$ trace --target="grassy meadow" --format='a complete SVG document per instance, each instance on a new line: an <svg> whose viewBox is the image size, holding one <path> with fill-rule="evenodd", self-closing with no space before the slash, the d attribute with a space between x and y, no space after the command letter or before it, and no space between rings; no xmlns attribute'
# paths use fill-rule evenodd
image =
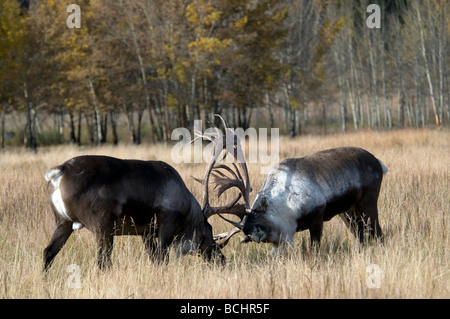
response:
<svg viewBox="0 0 450 319"><path fill-rule="evenodd" d="M388 132L364 132L324 136L305 136L294 139L282 137L280 145L280 159L299 157L328 148L347 145L360 146L370 151L388 167L389 171L383 181L379 202L379 219L385 238L385 244L373 243L362 247L338 217L324 224L321 249L316 253L309 253L309 231L296 233L296 248L284 257L273 258L270 244L240 244L239 236L235 236L223 251L227 258L226 267L208 265L196 256L173 257L167 265L152 264L146 253L140 238L129 236L116 237L112 258L113 266L110 271L100 272L96 265L96 246L93 234L84 229L73 234L56 258L46 279L42 274L42 253L51 236L52 216L45 195L46 182L43 177L46 170L74 156L85 154L103 154L121 158L154 159L164 160L176 168L196 198L200 200L201 188L190 176L202 177L207 164L173 164L171 160L171 147L163 145L144 145L139 147L128 145L78 148L74 146L59 146L39 149L37 154L20 149L7 149L0 154L0 298L450 298L450 209L449 172L450 166L450 135L448 131L428 130L405 130ZM249 164L250 179L254 190L251 194L251 202L265 179L259 170L259 164ZM228 230L230 226L214 215L210 220L216 234ZM370 265L377 265L379 277L378 288L371 288L370 281ZM80 280L78 288L70 284L75 273L67 270L72 263L79 266L75 272ZM225 194L219 203L223 204L232 198L232 194Z"/></svg>

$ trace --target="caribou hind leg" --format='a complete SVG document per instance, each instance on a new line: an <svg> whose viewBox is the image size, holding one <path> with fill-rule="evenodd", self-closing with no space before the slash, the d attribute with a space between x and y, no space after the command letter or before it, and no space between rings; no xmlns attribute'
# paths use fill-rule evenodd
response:
<svg viewBox="0 0 450 319"><path fill-rule="evenodd" d="M382 240L382 231L380 225L379 225L377 204L378 200L379 189L370 193L369 193L359 201L356 205L357 209L360 213L360 214L368 233L368 239L372 239L379 238Z"/></svg>
<svg viewBox="0 0 450 319"><path fill-rule="evenodd" d="M340 214L341 218L352 233L355 237L359 239L360 243L364 244L367 238L369 240L373 239L378 238L382 239L382 231L379 225L377 209L372 206L368 206L364 211L357 209L353 209L345 213ZM364 236L367 234L369 236Z"/></svg>
<svg viewBox="0 0 450 319"><path fill-rule="evenodd" d="M383 236L381 228L379 224L378 216L378 212L376 204L370 206L365 209L364 217L364 221L365 225L368 229L368 239L379 239L383 242Z"/></svg>
<svg viewBox="0 0 450 319"><path fill-rule="evenodd" d="M353 209L339 215L354 236L359 239L359 240L362 244L364 241L364 221L360 212L353 208Z"/></svg>
<svg viewBox="0 0 450 319"><path fill-rule="evenodd" d="M114 236L114 221L111 217L111 219L106 220L96 229L95 233L97 244L98 249L97 256L97 261L98 267L102 270L109 269L112 265L111 256L113 248ZM106 213L105 216L109 216Z"/></svg>
<svg viewBox="0 0 450 319"><path fill-rule="evenodd" d="M44 261L44 265L43 270L45 273L49 269L55 257L59 252L66 242L68 238L69 238L73 231L72 226L72 222L60 219L55 222L56 225L51 239L48 245L44 250L43 257Z"/></svg>

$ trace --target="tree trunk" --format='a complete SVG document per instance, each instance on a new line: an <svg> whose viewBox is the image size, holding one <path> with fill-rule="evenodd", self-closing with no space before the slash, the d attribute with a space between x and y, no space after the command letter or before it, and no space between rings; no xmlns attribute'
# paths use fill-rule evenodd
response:
<svg viewBox="0 0 450 319"><path fill-rule="evenodd" d="M390 128L388 129L392 129L392 116L388 98L387 94L386 73L386 65L385 57L386 53L384 47L385 49L385 44L383 40L383 49L381 55L381 63L382 71L381 69L382 75L382 80L383 100L383 104L384 122L384 126Z"/></svg>
<svg viewBox="0 0 450 319"><path fill-rule="evenodd" d="M79 147L80 145L81 147L81 137L82 121L82 112L80 108L78 111L78 129L76 141Z"/></svg>
<svg viewBox="0 0 450 319"><path fill-rule="evenodd" d="M134 122L133 112L130 109L124 101L123 104L123 109L126 116L127 124L129 130L130 138L133 144L136 144L136 132Z"/></svg>
<svg viewBox="0 0 450 319"><path fill-rule="evenodd" d="M153 107L149 107L148 109L149 113L149 119L150 125L152 128L152 137L154 142L163 140L162 139L162 133L161 126L159 122L158 117L155 110L156 108L154 104Z"/></svg>
<svg viewBox="0 0 450 319"><path fill-rule="evenodd" d="M141 131L142 124L142 120L145 108L139 108L138 111L137 128L136 135L136 139L135 143L136 145L140 145L142 142L142 129Z"/></svg>
<svg viewBox="0 0 450 319"><path fill-rule="evenodd" d="M349 96L352 112L353 121L355 130L359 130L359 120L358 111L356 103L355 90L356 83L356 78L354 74L354 59L353 54L352 41L351 37L349 37L348 46L349 44L348 48L350 56L350 73L347 79L347 84ZM357 96L357 91L356 94Z"/></svg>
<svg viewBox="0 0 450 319"><path fill-rule="evenodd" d="M285 103L284 101L284 116L285 120L286 128L289 133L289 136L292 137L292 138L296 136L295 111L290 103L290 92L291 86L292 85L288 84L284 86Z"/></svg>
<svg viewBox="0 0 450 319"><path fill-rule="evenodd" d="M324 100L322 102L322 124L323 134L326 135L327 133L327 129L326 120L327 122L326 115L326 104Z"/></svg>
<svg viewBox="0 0 450 319"><path fill-rule="evenodd" d="M342 62L339 59L339 55L336 49L334 53L334 54L336 66L338 74L338 82L340 94L340 100L341 104L340 106L341 120L342 130L345 134L346 130L346 98L345 87L342 73L341 66Z"/></svg>
<svg viewBox="0 0 450 319"><path fill-rule="evenodd" d="M268 90L266 88L265 95L265 101L266 107L268 111L269 117L269 125L271 128L274 127L274 115L273 113Z"/></svg>
<svg viewBox="0 0 450 319"><path fill-rule="evenodd" d="M403 87L403 80L402 76L403 74L401 66L401 52L402 46L401 48L400 26L400 22L398 22L396 33L397 50L395 58L395 62L398 79L397 87L398 91L397 90L398 102L398 126L400 127L404 127L404 98L402 89Z"/></svg>
<svg viewBox="0 0 450 319"><path fill-rule="evenodd" d="M100 142L101 144L105 144L107 141L107 137L108 119L108 114L104 114L100 116L101 124L101 136L102 138Z"/></svg>
<svg viewBox="0 0 450 319"><path fill-rule="evenodd" d="M369 59L371 72L370 83L371 83L370 88L371 97L372 105L371 116L372 120L371 123L373 127L378 127L380 122L380 110L377 88L378 87L377 80L377 73L374 54L375 54L375 49L372 43L372 37L369 35L373 34L371 32L368 36L369 48ZM366 28L369 30L371 29Z"/></svg>
<svg viewBox="0 0 450 319"><path fill-rule="evenodd" d="M37 143L35 131L35 117L33 113L34 112L32 103L27 87L27 83L25 80L23 84L23 89L24 97L26 105L27 113L27 135L26 146L32 150L37 152Z"/></svg>
<svg viewBox="0 0 450 319"><path fill-rule="evenodd" d="M1 128L1 148L4 149L5 147L5 132L6 114L6 109L4 108L2 109Z"/></svg>
<svg viewBox="0 0 450 319"><path fill-rule="evenodd" d="M62 110L62 107L58 107L57 118L57 124L58 140L58 144L62 144L64 140L64 114Z"/></svg>
<svg viewBox="0 0 450 319"><path fill-rule="evenodd" d="M85 118L88 131L89 139L90 142L93 146L95 143L95 129L92 118L90 118L94 116L87 113L85 113Z"/></svg>
<svg viewBox="0 0 450 319"><path fill-rule="evenodd" d="M118 141L117 124L117 111L115 110L110 110L110 115L111 127L112 131L113 145L118 145Z"/></svg>
<svg viewBox="0 0 450 319"><path fill-rule="evenodd" d="M439 95L440 115L441 123L443 127L445 125L444 120L444 72L447 71L448 73L448 68L445 67L445 61L444 63L445 56L444 52L445 52L444 44L446 40L446 33L447 31L445 10L446 6L444 5L441 11L440 21L443 23L439 26L441 35L438 39L438 67L439 73L438 71L439 77Z"/></svg>
<svg viewBox="0 0 450 319"><path fill-rule="evenodd" d="M441 126L441 120L439 116L439 111L436 102L435 96L432 79L431 78L431 72L427 56L427 53L423 29L421 17L419 6L416 5L416 9L417 13L419 29L420 37L421 41L422 53L424 59L425 65L425 69L429 88L431 100L435 118L435 122L438 127Z"/></svg>
<svg viewBox="0 0 450 319"><path fill-rule="evenodd" d="M70 127L70 139L71 143L76 144L75 128L74 117L74 116L71 110L69 109Z"/></svg>
<svg viewBox="0 0 450 319"><path fill-rule="evenodd" d="M404 115L405 113L405 98L402 92L401 86L400 84L398 89L399 111L399 126L403 128L405 125Z"/></svg>
<svg viewBox="0 0 450 319"><path fill-rule="evenodd" d="M421 95L420 80L420 76L419 61L417 52L415 52L414 57L415 62L414 73L415 100L416 108L415 112L416 118L416 124L418 128L423 127L425 123L424 122L424 118L423 103Z"/></svg>
<svg viewBox="0 0 450 319"><path fill-rule="evenodd" d="M98 104L95 90L90 75L87 79L89 89L91 93L92 102L94 107L94 133L94 139L93 141L95 145L99 145L103 139L101 125L101 120L100 118L101 116Z"/></svg>

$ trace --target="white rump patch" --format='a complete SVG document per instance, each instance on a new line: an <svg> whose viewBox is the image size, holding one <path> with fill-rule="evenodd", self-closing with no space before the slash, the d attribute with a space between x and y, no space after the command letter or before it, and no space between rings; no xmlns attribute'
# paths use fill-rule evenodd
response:
<svg viewBox="0 0 450 319"><path fill-rule="evenodd" d="M60 169L54 168L46 172L44 177L48 181L52 183L52 184L55 188L55 190L51 196L51 200L55 209L59 214L62 217L67 220L71 221L72 220L68 217L66 208L61 195L60 186L61 179L63 175L63 173Z"/></svg>
<svg viewBox="0 0 450 319"><path fill-rule="evenodd" d="M67 213L61 194L59 187L53 192L51 199L52 202L57 212L64 218L70 221L71 220L68 216Z"/></svg>
<svg viewBox="0 0 450 319"><path fill-rule="evenodd" d="M60 216L69 221L71 221L70 217L68 216L67 212L61 193L60 188L60 184L63 173L60 169L56 168L52 168L46 172L44 176L45 180L51 182L55 189L51 196L51 200L55 209ZM72 225L72 230L81 230L85 226L82 224L75 221Z"/></svg>

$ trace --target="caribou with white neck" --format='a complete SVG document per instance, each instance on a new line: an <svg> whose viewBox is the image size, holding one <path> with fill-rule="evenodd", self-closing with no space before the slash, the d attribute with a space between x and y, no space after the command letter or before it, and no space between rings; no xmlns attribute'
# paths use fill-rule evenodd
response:
<svg viewBox="0 0 450 319"><path fill-rule="evenodd" d="M367 239L382 238L382 231L379 225L377 203L383 177L387 172L386 166L366 150L354 147L342 147L323 151L300 158L287 159L273 166L267 175L264 182L253 203L239 223L222 217L236 227L229 232L215 237L226 238L222 245L226 245L230 237L242 230L245 234L243 241L273 243L273 252L277 252L279 248L293 247L293 240L296 232L304 230L310 230L311 245L319 245L322 234L323 223L338 215L342 218L353 234L363 243L367 235Z"/></svg>

